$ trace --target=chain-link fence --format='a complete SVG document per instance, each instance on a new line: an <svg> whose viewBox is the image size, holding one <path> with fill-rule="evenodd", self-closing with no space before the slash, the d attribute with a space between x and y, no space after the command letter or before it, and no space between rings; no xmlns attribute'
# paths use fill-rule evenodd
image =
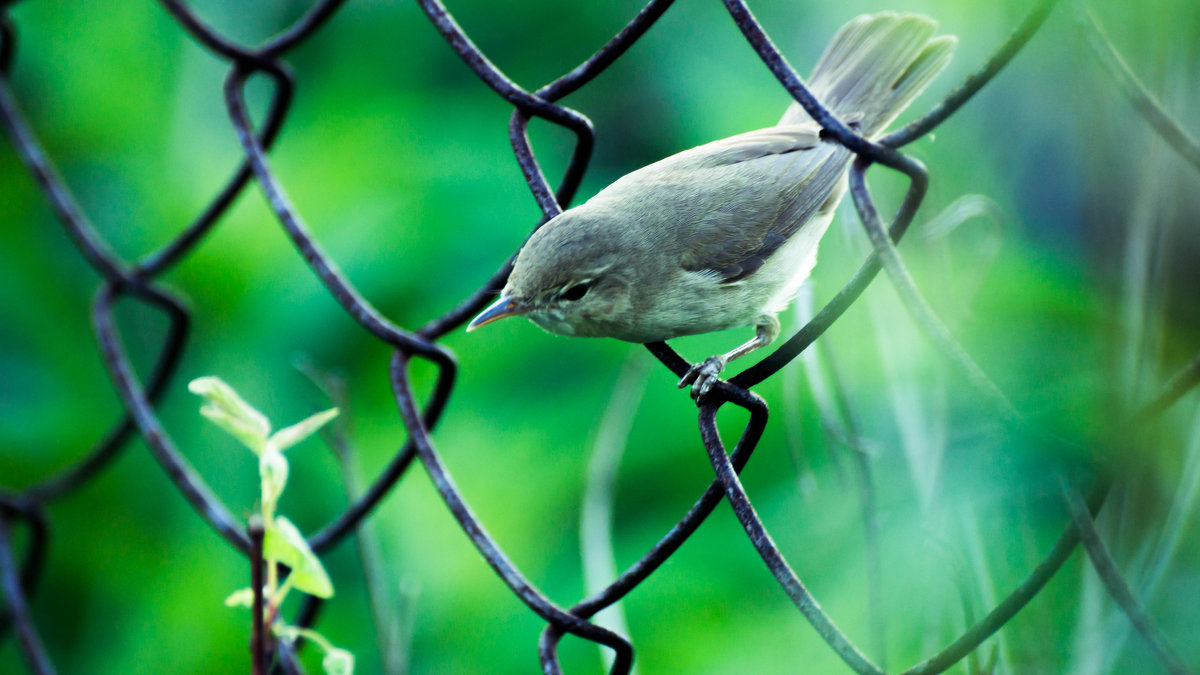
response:
<svg viewBox="0 0 1200 675"><path fill-rule="evenodd" d="M182 385L178 373L193 315L178 295L160 280L194 253L252 182L258 184L279 224L327 292L371 337L393 348L389 377L408 441L345 509L307 539L319 555L356 533L415 462L427 470L442 501L483 558L518 599L545 623L537 650L544 673L560 672L558 648L567 633L611 650L611 672L628 673L634 665L634 643L591 619L634 591L665 564L726 499L751 544L794 605L830 649L855 673L882 673L881 658L843 632L806 587L759 517L739 477L768 426L767 403L752 390L808 350L860 297L883 270L913 322L1005 428L1034 445L1071 455L1078 445L1049 432L1008 400L924 299L897 248L932 185L924 166L901 149L928 136L995 79L1037 34L1059 2L1040 0L1011 34L964 82L917 120L873 142L861 138L821 106L780 53L744 1L723 0L732 22L782 87L835 139L858 155L850 174L850 195L872 250L847 283L808 321L766 357L719 385L699 406L699 433L717 477L676 524L609 584L570 607L557 603L536 587L502 549L463 499L430 436L454 394L459 362L441 342L494 299L511 269L512 257L468 297L416 331L391 322L362 295L315 240L268 159L291 109L296 81L286 61L296 48L315 38L345 4L339 0L317 2L290 27L257 47L241 44L221 34L183 1L160 1L178 27L229 67L223 91L227 114L245 158L195 219L161 248L137 259L125 259L100 235L39 142L7 77L20 57L19 25L9 5L0 10L0 112L10 144L41 190L79 253L103 280L92 301L91 316L102 358L126 412L93 448L66 469L19 490L6 486L0 530L0 567L6 604L2 635L14 637L31 672L54 673L53 656L44 646L28 605L39 589L57 580L40 578L51 546L46 505L78 492L97 476L139 435L176 489L231 548L261 563L261 544L194 470L160 419L158 405L165 393ZM651 1L590 59L534 91L520 87L492 63L438 0L417 1L448 47L512 109L508 135L522 175L543 213L539 225L560 214L578 193L597 142L591 121L581 113L557 102L598 78L668 12L688 12L669 1ZM904 673L939 673L971 658L971 673L998 666L978 661L977 650L1044 590L1081 543L1109 594L1169 673L1189 670L1117 567L1092 521L1110 492L1110 477L1062 482L1062 496L1070 514L1057 541L1022 582L998 596L957 638L934 650ZM1174 151L1200 171L1200 147L1133 75L1082 4L1066 3L1057 11L1072 14L1109 81ZM140 376L115 313L126 302L164 316L168 325L148 375ZM1111 423L1129 443L1200 380L1200 359L1194 359L1125 420ZM570 131L575 141L561 181L554 187L534 154L527 128L534 117ZM875 163L908 181L896 215L885 225L864 176ZM299 669L287 643L256 639L254 661L289 673ZM725 447L715 419L726 403L744 409L750 416L731 451ZM256 125L247 106L248 82L261 76L271 87L265 118ZM413 361L431 363L437 374L424 402L415 394L410 372ZM690 364L664 342L646 346L666 368L680 377ZM321 603L309 601L294 622L303 626L315 622ZM870 531L874 506L868 489L862 500ZM27 531L18 547L12 540L16 531Z"/></svg>

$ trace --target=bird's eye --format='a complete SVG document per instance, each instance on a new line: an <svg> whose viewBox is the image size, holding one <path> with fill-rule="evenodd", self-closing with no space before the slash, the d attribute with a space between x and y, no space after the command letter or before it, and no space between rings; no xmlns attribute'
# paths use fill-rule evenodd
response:
<svg viewBox="0 0 1200 675"><path fill-rule="evenodd" d="M585 283L580 283L566 289L561 295L562 299L573 302L581 299L586 295L589 289L589 284Z"/></svg>

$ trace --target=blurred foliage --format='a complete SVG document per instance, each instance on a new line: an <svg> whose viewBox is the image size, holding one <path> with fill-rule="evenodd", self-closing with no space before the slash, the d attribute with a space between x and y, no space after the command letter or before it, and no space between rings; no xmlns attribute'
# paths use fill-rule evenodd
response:
<svg viewBox="0 0 1200 675"><path fill-rule="evenodd" d="M1120 564L1189 663L1199 664L1200 538L1186 487L1197 475L1197 396L1193 393L1136 442L1111 443L1131 407L1143 401L1200 346L1200 176L1162 144L1097 67L1065 2L1005 72L935 134L909 149L931 169L931 192L901 250L921 288L971 354L1021 409L1083 450L1065 454L1013 434L916 330L884 276L818 343L835 361L875 479L883 601L872 602L853 453L825 428L806 373L781 374L760 387L774 418L744 477L751 498L791 563L833 618L877 662L904 668L942 647L965 628L964 603L977 618L1014 587L1047 551L1066 521L1056 475L1104 463L1124 479L1099 522ZM367 298L401 326L416 328L476 289L521 243L538 215L506 140L509 108L459 61L413 3L354 1L287 59L297 74L296 99L270 163L317 238ZM57 3L28 0L10 9L20 37L11 81L38 136L102 234L129 260L157 248L194 217L224 182L240 156L220 92L228 66L192 42L157 3ZM387 383L388 349L356 325L318 284L251 185L216 230L164 280L189 300L194 322L182 366L159 411L166 428L236 516L250 514L258 487L254 458L200 417L184 383L199 375L221 375L274 419L299 419L331 403L291 366L297 353L346 378L348 433L368 478L383 466L405 439ZM248 583L247 563L194 515L138 440L100 477L49 507L54 539L32 612L62 673L239 673L248 663L246 617L221 605L228 590ZM461 361L460 382L434 438L465 497L517 565L561 605L583 596L578 540L580 499L597 428L625 360L652 358L637 345L557 338L518 320L444 340ZM0 151L0 484L16 490L72 463L119 418L121 407L98 356L87 310L98 280L74 249L8 143ZM788 100L716 2L679 2L628 54L566 102L594 120L599 139L582 197L632 169L695 144L774 123ZM844 669L772 580L725 505L624 604L641 673L840 672ZM540 621L503 586L462 534L417 466L374 514L393 603L411 610L410 673L534 672ZM665 369L651 366L615 488L614 545L622 570L662 536L712 479L692 404ZM1116 612L1079 554L1000 635L1000 672L1152 672L1151 653ZM530 90L575 67L637 12L637 0L594 3L449 1L449 9L494 62ZM900 121L926 110L985 59L1033 2L759 0L751 6L798 70L806 73L835 29L857 13L890 8L928 13L961 40L954 62ZM1194 135L1200 132L1200 15L1193 0L1091 3L1132 68ZM347 542L325 558L339 593L322 613L321 631L357 655L362 673L381 671L357 549ZM313 440L291 450L292 482L280 508L310 533L345 506L336 457ZM302 0L202 1L191 3L215 27L242 41L260 41L289 24L308 7ZM812 289L819 304L841 287L867 248L849 204L824 242ZM121 308L126 344L144 370L166 327L146 310ZM945 236L929 237L923 225L964 194L991 200L997 217L971 219ZM549 176L560 176L572 143L568 133L535 120L530 133ZM567 673L600 671L595 647L567 638L561 651ZM695 360L746 339L737 331L676 341ZM868 174L885 214L895 207L904 181L879 167ZM11 638L0 644L0 672L24 667ZM728 410L719 417L730 443L746 415ZM250 95L261 115L269 84L255 81ZM873 608L886 628L883 652L871 627ZM431 368L416 366L420 393L431 387Z"/></svg>

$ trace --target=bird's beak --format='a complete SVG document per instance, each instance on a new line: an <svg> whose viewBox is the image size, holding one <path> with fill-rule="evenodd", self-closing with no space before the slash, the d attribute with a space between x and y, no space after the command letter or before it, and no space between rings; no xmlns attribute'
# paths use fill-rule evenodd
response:
<svg viewBox="0 0 1200 675"><path fill-rule="evenodd" d="M502 294L496 301L472 320L465 330L469 332L484 325L505 317L526 314L530 309L506 294Z"/></svg>

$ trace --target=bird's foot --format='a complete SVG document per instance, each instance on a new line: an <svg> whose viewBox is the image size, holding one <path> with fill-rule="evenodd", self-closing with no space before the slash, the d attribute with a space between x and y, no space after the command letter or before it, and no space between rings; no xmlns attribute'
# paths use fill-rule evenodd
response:
<svg viewBox="0 0 1200 675"><path fill-rule="evenodd" d="M691 384L691 395L694 400L698 400L709 392L715 383L719 381L719 375L729 361L724 355L715 355L702 362L692 365L678 383L678 388L683 388Z"/></svg>

